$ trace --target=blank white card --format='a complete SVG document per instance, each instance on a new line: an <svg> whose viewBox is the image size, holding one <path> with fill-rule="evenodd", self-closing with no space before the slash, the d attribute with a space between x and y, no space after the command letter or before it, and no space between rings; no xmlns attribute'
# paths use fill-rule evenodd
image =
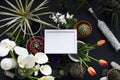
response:
<svg viewBox="0 0 120 80"><path fill-rule="evenodd" d="M77 54L77 31L75 30L45 30L45 42L44 40L45 44L45 53L50 54L72 54L70 53L74 54Z"/></svg>

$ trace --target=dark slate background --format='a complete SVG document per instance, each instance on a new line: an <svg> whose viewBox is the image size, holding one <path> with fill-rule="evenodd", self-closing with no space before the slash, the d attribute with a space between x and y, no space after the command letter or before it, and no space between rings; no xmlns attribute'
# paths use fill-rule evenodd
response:
<svg viewBox="0 0 120 80"><path fill-rule="evenodd" d="M116 53L116 51L115 51L107 40L99 29L98 29L96 20L89 14L87 10L89 8L87 7L83 8L79 10L76 10L75 1L76 0L62 0L65 1L67 4L67 8L63 10L60 9L57 5L58 1L61 1L59 0L50 0L52 1L48 4L49 8L46 10L49 11L60 12L64 13L69 12L70 14L74 14L74 17L78 19L78 21L81 20L86 20L90 22L92 24L93 30L91 35L85 39L81 40L87 43L94 43L99 40L101 39L105 39L107 41L106 45L105 45L101 47L99 47L92 51L91 50L89 55L90 55L98 59L102 59L101 58L106 60L110 63L111 61L115 61L120 64L120 53ZM84 76L84 80L99 80L99 79L102 75L103 68L104 69L109 69L112 67L110 66L106 68L102 67L97 63L93 61L91 63L87 63L91 66L93 66L97 73L97 76L93 77L88 74L88 73L87 71L85 75ZM106 24L110 26L110 17L106 17L109 15L99 14L99 11L97 9L100 4L96 2L98 0L89 0L89 3L91 7L93 7L94 10L97 16L102 20L106 22ZM79 78L75 78L69 75L62 78L58 79L55 80L82 80ZM0 80L13 80L13 79L7 78L9 77L4 76L3 71L0 67ZM118 32L114 29L112 30L115 35L120 42L120 36L119 38L120 33ZM48 19L48 16L44 17L42 17L40 18L48 22L52 22L50 21L52 20ZM4 0L0 0L0 5L3 5L8 6L5 2ZM32 6L34 6L38 4L38 2L40 2L43 0L35 0L35 5ZM0 32L4 31L5 29L6 28L2 28L1 30L0 28ZM0 40L4 38L6 38L6 36L2 36L1 38L0 36ZM14 0L10 0L8 1L14 2ZM3 16L0 16L0 20L2 17ZM19 79L15 79L14 80L18 80ZM0 60L2 59L1 57Z"/></svg>

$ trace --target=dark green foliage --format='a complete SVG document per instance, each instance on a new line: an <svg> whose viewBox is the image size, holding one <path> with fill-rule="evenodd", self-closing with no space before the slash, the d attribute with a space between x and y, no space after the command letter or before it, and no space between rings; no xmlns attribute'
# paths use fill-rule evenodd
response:
<svg viewBox="0 0 120 80"><path fill-rule="evenodd" d="M120 0L100 0L99 2L101 5L98 9L100 13L106 14L110 16L111 16L111 26L116 28L118 31L119 27L119 22L120 8Z"/></svg>
<svg viewBox="0 0 120 80"><path fill-rule="evenodd" d="M76 0L76 5L78 10L79 9L85 7L87 4L88 6L88 0Z"/></svg>

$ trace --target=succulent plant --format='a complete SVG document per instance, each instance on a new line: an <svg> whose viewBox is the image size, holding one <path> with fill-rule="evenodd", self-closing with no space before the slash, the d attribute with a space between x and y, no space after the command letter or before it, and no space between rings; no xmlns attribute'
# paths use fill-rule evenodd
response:
<svg viewBox="0 0 120 80"><path fill-rule="evenodd" d="M79 22L73 27L77 29L78 35L79 40L80 39L85 38L90 35L92 31L92 27L90 23L86 21L81 21Z"/></svg>
<svg viewBox="0 0 120 80"><path fill-rule="evenodd" d="M108 73L107 75L108 79L109 80L120 80L120 70L116 69L111 69Z"/></svg>
<svg viewBox="0 0 120 80"><path fill-rule="evenodd" d="M77 63L71 63L69 73L70 71L70 74L74 77L79 77L83 78L84 73L85 75L86 70L85 66L80 64L79 62Z"/></svg>

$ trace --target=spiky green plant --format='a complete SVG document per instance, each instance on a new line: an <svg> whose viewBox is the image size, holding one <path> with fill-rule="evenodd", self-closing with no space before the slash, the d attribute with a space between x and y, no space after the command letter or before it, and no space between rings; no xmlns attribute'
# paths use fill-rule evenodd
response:
<svg viewBox="0 0 120 80"><path fill-rule="evenodd" d="M33 32L32 27L36 27L35 26L31 26L31 23L32 21L35 22L49 26L52 28L57 28L51 24L48 23L40 19L39 17L45 15L53 13L51 12L39 12L42 10L46 8L48 8L44 6L50 1L46 0L45 0L38 5L34 8L32 9L34 1L35 0L25 0L25 4L23 4L22 0L13 0L17 3L15 5L11 2L7 0L4 1L10 6L8 7L4 6L0 6L1 9L3 9L3 11L0 11L0 15L3 16L4 16L4 18L0 20L0 23L5 23L1 25L0 24L0 28L4 28L3 27L7 28L4 32L3 31L1 35L0 33L0 37L1 36L10 30L14 29L13 30L12 34L14 34L17 30L18 34L17 36L19 35L22 30L24 32L24 36L26 32L27 33L33 35Z"/></svg>
<svg viewBox="0 0 120 80"><path fill-rule="evenodd" d="M109 71L108 75L108 79L111 80L120 80L120 70L114 69L113 69Z"/></svg>
<svg viewBox="0 0 120 80"><path fill-rule="evenodd" d="M114 27L118 30L119 30L119 22L120 8L120 0L99 0L101 1L97 2L101 4L98 9L100 13L101 13L111 16L111 28Z"/></svg>
<svg viewBox="0 0 120 80"><path fill-rule="evenodd" d="M84 23L78 26L78 31L82 39L83 38L84 38L90 35L91 33L91 28L88 24L84 24Z"/></svg>

